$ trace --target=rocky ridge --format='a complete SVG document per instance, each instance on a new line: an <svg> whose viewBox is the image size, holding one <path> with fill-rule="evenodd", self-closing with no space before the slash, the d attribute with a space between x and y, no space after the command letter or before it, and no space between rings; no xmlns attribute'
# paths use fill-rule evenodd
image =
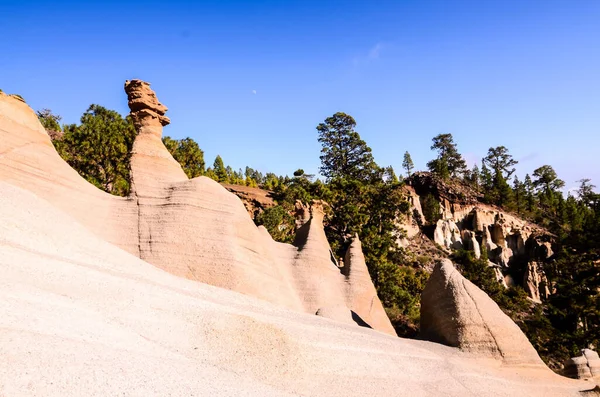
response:
<svg viewBox="0 0 600 397"><path fill-rule="evenodd" d="M419 172L408 178L406 191L411 207L410 215L400 224L407 232L407 237L399 241L402 246L409 247L412 239L425 235L439 247L449 253L453 250L471 250L477 259L485 248L489 261L489 266L494 268L498 278L505 286L518 285L522 286L533 301L538 302L550 295L550 287L540 265L552 257L554 236L542 228L495 207L481 203L481 196L468 186L455 182L444 182L429 173ZM435 223L429 226L423 210L423 199L435 200L439 209Z"/></svg>

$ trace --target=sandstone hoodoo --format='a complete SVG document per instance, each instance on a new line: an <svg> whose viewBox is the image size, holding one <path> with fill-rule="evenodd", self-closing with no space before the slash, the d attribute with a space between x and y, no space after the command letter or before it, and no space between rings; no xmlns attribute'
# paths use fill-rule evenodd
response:
<svg viewBox="0 0 600 397"><path fill-rule="evenodd" d="M0 350L0 394L59 396L153 395L344 396L376 395L521 396L575 396L594 387L590 383L561 377L548 370L517 326L479 289L463 278L448 261L437 265L423 294L422 329L426 341L397 338L372 283L358 235L351 238L342 262L334 256L324 230L324 202L296 205L297 232L293 245L275 242L264 227L256 227L239 197L207 177L189 179L161 142L163 128L171 121L147 82L131 79L125 86L137 134L131 154L131 196L114 197L91 186L61 159L33 110L21 101L0 93ZM448 223L452 243L469 241L473 248L482 230L474 227L472 235L456 224L460 234ZM507 237L495 229L496 221L486 226L493 243L504 248ZM528 276L533 288L543 288L536 282L535 267ZM585 353L589 369L598 357ZM542 242L533 249L544 250Z"/></svg>
<svg viewBox="0 0 600 397"><path fill-rule="evenodd" d="M506 364L545 367L542 361L528 339L514 322L482 291L461 275L449 260L442 260L437 264L423 293L421 305L421 332L424 339L443 343L482 356L501 360Z"/></svg>
<svg viewBox="0 0 600 397"><path fill-rule="evenodd" d="M54 151L47 135L39 125L32 110L24 104L5 99L6 112L3 117L9 123L29 123L24 130L11 129L4 144L10 153L14 145L40 145L47 162L55 168L46 168L35 155L17 156L13 153L0 159L0 175L11 180L53 202L59 202L62 209L76 217L94 232L142 259L173 274L254 296L291 309L313 314L320 308L337 304L353 311L373 328L396 335L380 303L370 278L341 273L332 256L323 228L323 213L318 202L311 210L308 225L299 231L294 245L278 244L255 227L239 198L209 178L201 177L189 180L178 163L174 160L161 141L163 127L171 121L165 116L167 108L159 102L149 84L140 80L132 80L125 83L131 114L138 133L131 155L132 192L130 199L121 199L97 191L70 169ZM62 192L59 186L46 187L47 182L68 180L70 193ZM103 216L96 217L85 209L86 203L103 209ZM29 181L28 171L35 168L37 177ZM356 264L356 272L363 274L365 269ZM53 169L60 171L55 175L49 174Z"/></svg>

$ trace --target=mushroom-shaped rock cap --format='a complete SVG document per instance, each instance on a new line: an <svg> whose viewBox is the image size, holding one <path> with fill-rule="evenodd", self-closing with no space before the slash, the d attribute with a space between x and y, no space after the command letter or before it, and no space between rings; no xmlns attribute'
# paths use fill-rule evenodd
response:
<svg viewBox="0 0 600 397"><path fill-rule="evenodd" d="M165 116L166 111L168 110L166 106L159 102L154 91L150 87L151 84L138 79L128 80L125 83L125 88L128 98L128 104L132 116L136 122L140 121L146 118L157 118L160 122L162 126L168 125L170 122L169 118Z"/></svg>
<svg viewBox="0 0 600 397"><path fill-rule="evenodd" d="M421 313L421 332L424 339L442 343L486 357L501 359L506 363L515 365L540 366L544 365L530 342L519 328L498 306L488 295L462 276L450 260L444 259L436 265L422 294Z"/></svg>

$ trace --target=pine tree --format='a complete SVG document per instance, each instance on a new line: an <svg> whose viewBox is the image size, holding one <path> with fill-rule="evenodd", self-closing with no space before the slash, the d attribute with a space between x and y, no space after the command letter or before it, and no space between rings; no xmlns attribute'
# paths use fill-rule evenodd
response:
<svg viewBox="0 0 600 397"><path fill-rule="evenodd" d="M183 170L189 178L193 178L204 175L205 169L204 153L199 147L199 145L192 138L188 137L181 140L175 140L165 135L162 139L164 145L174 158L181 166Z"/></svg>
<svg viewBox="0 0 600 397"><path fill-rule="evenodd" d="M504 146L500 146L495 148L489 148L488 153L484 159L483 158L483 163L489 167L493 172L498 172L502 174L504 180L509 180L512 175L516 170L514 166L519 163L508 153L508 149Z"/></svg>
<svg viewBox="0 0 600 397"><path fill-rule="evenodd" d="M39 120L42 125L46 130L53 131L58 131L58 132L62 131L60 124L62 117L58 115L53 114L50 109L43 109L36 112Z"/></svg>
<svg viewBox="0 0 600 397"><path fill-rule="evenodd" d="M217 181L223 183L227 183L228 181L228 174L226 168L225 168L223 160L220 155L217 155L214 161L212 170L215 176Z"/></svg>
<svg viewBox="0 0 600 397"><path fill-rule="evenodd" d="M552 167L548 165L545 165L534 170L533 177L533 186L537 193L538 200L544 216L544 218L539 221L546 221L557 215L558 205L563 198L559 190L564 187L565 182L558 178L556 173Z"/></svg>
<svg viewBox="0 0 600 397"><path fill-rule="evenodd" d="M398 183L399 181L399 179L396 174L392 166L388 166L387 168L386 166L384 173L384 177L385 181L388 181L394 183Z"/></svg>
<svg viewBox="0 0 600 397"><path fill-rule="evenodd" d="M439 175L444 179L451 177L460 177L467 169L466 162L458 152L457 149L457 145L453 140L452 134L440 134L432 139L433 143L430 149L438 152L438 157L427 164L430 171Z"/></svg>
<svg viewBox="0 0 600 397"><path fill-rule="evenodd" d="M526 208L527 212L531 215L535 212L536 208L536 200L535 196L533 183L531 178L529 174L526 174L524 181L523 186L525 193L525 198Z"/></svg>
<svg viewBox="0 0 600 397"><path fill-rule="evenodd" d="M330 180L337 178L349 178L362 181L367 181L373 177L376 167L370 148L366 144L355 130L356 122L351 116L344 113L338 112L317 126L319 136L318 141L322 144L321 157L321 165L320 170L321 174Z"/></svg>
<svg viewBox="0 0 600 397"><path fill-rule="evenodd" d="M402 165L404 169L405 169L407 173L407 177L409 177L412 173L413 167L414 169L414 164L410 155L408 151L406 151L403 158L403 162Z"/></svg>
<svg viewBox="0 0 600 397"><path fill-rule="evenodd" d="M81 118L81 125L65 125L62 139L53 141L58 153L67 162L87 180L99 188L114 195L125 196L129 194L130 188L130 158L134 140L137 133L129 117L124 118L118 113L97 105L91 105Z"/></svg>
<svg viewBox="0 0 600 397"><path fill-rule="evenodd" d="M511 188L504 177L502 173L497 171L494 176L493 183L493 189L495 193L496 199L495 204L501 207L506 210L512 210L514 207L514 199L513 192Z"/></svg>
<svg viewBox="0 0 600 397"><path fill-rule="evenodd" d="M493 148L489 148L487 156L481 160L486 169L491 169L491 185L486 187L484 196L487 202L498 205L508 210L512 209L513 205L513 192L507 182L510 177L515 171L514 165L518 163L508 152L507 148L503 146Z"/></svg>
<svg viewBox="0 0 600 397"><path fill-rule="evenodd" d="M496 203L497 199L496 190L493 189L494 183L494 178L485 164L482 160L481 177L481 186L483 190L484 194L484 202L491 204Z"/></svg>
<svg viewBox="0 0 600 397"><path fill-rule="evenodd" d="M480 189L481 179L481 174L477 165L478 164L474 164L474 165L470 172L465 173L465 181L471 186L476 189Z"/></svg>
<svg viewBox="0 0 600 397"><path fill-rule="evenodd" d="M513 189L515 201L515 208L518 214L523 214L526 209L526 198L527 194L524 183L520 182L519 178L515 175L513 183Z"/></svg>

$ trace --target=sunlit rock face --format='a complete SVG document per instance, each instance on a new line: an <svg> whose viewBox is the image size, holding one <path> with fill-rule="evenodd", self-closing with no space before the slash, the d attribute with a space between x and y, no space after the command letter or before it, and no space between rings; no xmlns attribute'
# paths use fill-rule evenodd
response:
<svg viewBox="0 0 600 397"><path fill-rule="evenodd" d="M507 365L546 367L527 338L519 328L498 306L490 297L461 275L449 259L438 262L422 294L420 326L422 338L446 344L480 356L500 360Z"/></svg>
<svg viewBox="0 0 600 397"><path fill-rule="evenodd" d="M480 258L484 249L499 279L510 278L514 285L520 285L526 290L531 300L539 302L551 293L544 273L542 264L553 256L552 242L554 238L545 230L521 218L480 202L476 192L469 191L466 187L449 185L428 173L417 173L409 178L406 191L410 206L409 215L402 219L399 225L407 231L407 236L398 241L404 247L410 246L410 238L416 238L430 228L429 237L437 246L449 253L455 250L465 250L472 251L475 258ZM434 197L439 205L438 219L434 225L423 227L426 222L422 209L424 196Z"/></svg>
<svg viewBox="0 0 600 397"><path fill-rule="evenodd" d="M393 336L395 332L379 300L360 254L360 241L353 244L349 253L348 267L342 272L332 254L323 229L323 203L315 203L305 210L294 246L274 242L265 230L256 227L240 199L213 180L203 177L190 180L162 143L163 127L170 123L166 106L160 103L149 84L140 80L131 80L124 84L137 136L131 154L131 195L126 198L112 196L97 189L84 180L59 157L34 112L26 104L5 95L0 96L0 152L0 178L29 190L59 207L101 238L172 274L256 297L293 310L313 314L323 307L345 307L368 326Z"/></svg>

